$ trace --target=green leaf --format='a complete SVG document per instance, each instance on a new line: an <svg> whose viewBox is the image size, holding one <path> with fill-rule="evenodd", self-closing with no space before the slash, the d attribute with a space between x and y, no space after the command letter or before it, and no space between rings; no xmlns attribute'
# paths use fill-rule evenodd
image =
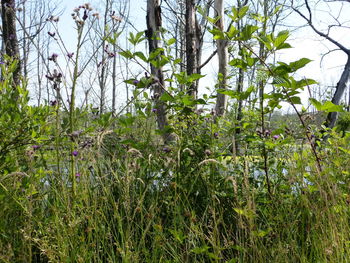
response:
<svg viewBox="0 0 350 263"><path fill-rule="evenodd" d="M240 19L244 17L248 11L249 10L249 6L244 6L240 8L238 14L238 18L240 18Z"/></svg>
<svg viewBox="0 0 350 263"><path fill-rule="evenodd" d="M231 25L228 32L226 32L227 37L231 39L235 37L239 32L240 31L235 28L237 27L235 27L232 25Z"/></svg>
<svg viewBox="0 0 350 263"><path fill-rule="evenodd" d="M343 106L334 104L330 101L327 101L322 105L321 110L327 112L327 113L330 112L342 112L344 111Z"/></svg>
<svg viewBox="0 0 350 263"><path fill-rule="evenodd" d="M160 100L165 102L168 101L174 101L174 98L167 92L165 92L161 95Z"/></svg>
<svg viewBox="0 0 350 263"><path fill-rule="evenodd" d="M197 247L191 250L191 252L192 252L199 255L200 254L206 253L209 249L209 246L205 245L201 247Z"/></svg>
<svg viewBox="0 0 350 263"><path fill-rule="evenodd" d="M176 39L174 38L169 39L167 42L168 47L169 46L175 43L176 41Z"/></svg>
<svg viewBox="0 0 350 263"><path fill-rule="evenodd" d="M259 28L258 26L252 25L245 25L241 31L241 33L239 39L243 41L247 41L251 39L254 32L256 32Z"/></svg>
<svg viewBox="0 0 350 263"><path fill-rule="evenodd" d="M144 61L144 62L148 62L148 61L145 55L141 52L135 52L134 55L138 57Z"/></svg>
<svg viewBox="0 0 350 263"><path fill-rule="evenodd" d="M300 88L306 86L312 85L314 84L318 84L318 82L312 79L305 79L305 78L301 80L295 82L295 88Z"/></svg>
<svg viewBox="0 0 350 263"><path fill-rule="evenodd" d="M302 58L294 62L291 62L289 65L291 69L292 72L294 72L301 68L302 68L306 65L312 61L313 60L311 60L307 58Z"/></svg>
<svg viewBox="0 0 350 263"><path fill-rule="evenodd" d="M319 111L323 111L328 113L331 112L342 112L344 111L343 106L339 105L337 105L331 102L332 101L327 101L323 104L315 99L314 98L310 98L309 100L312 105Z"/></svg>
<svg viewBox="0 0 350 263"><path fill-rule="evenodd" d="M199 74L197 73L193 73L195 74L191 74L188 78L188 81L192 82L202 78L206 76L204 75Z"/></svg>
<svg viewBox="0 0 350 263"><path fill-rule="evenodd" d="M301 98L296 96L292 97L290 97L289 100L292 104L303 104L301 102Z"/></svg>
<svg viewBox="0 0 350 263"><path fill-rule="evenodd" d="M130 59L134 57L134 56L131 51L127 50L125 51L123 51L119 52L120 55L128 59Z"/></svg>
<svg viewBox="0 0 350 263"><path fill-rule="evenodd" d="M280 32L279 32L276 38L273 43L277 50L282 44L284 44L287 39L288 39L289 35L289 31L285 30L284 30Z"/></svg>
<svg viewBox="0 0 350 263"><path fill-rule="evenodd" d="M292 48L292 46L288 43L284 43L280 45L279 46L279 47L275 49L278 50Z"/></svg>

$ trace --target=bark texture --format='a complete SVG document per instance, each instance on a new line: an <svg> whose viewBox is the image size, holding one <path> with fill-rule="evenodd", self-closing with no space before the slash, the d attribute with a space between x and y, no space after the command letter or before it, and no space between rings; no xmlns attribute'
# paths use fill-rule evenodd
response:
<svg viewBox="0 0 350 263"><path fill-rule="evenodd" d="M195 7L195 0L186 0L186 23L185 27L186 43L186 64L187 68L186 69L187 75L191 75L198 72L199 67L198 63L199 57L198 58L199 52L199 48L200 44L198 40L199 36L199 27L198 22L196 18ZM188 88L188 94L196 98L197 96L197 82L193 82Z"/></svg>
<svg viewBox="0 0 350 263"><path fill-rule="evenodd" d="M332 101L333 104L339 105L341 101L341 99L347 87L350 77L350 55L348 55L347 61L343 71L341 75L341 77L338 83L337 82L336 90L333 96ZM339 113L337 112L330 112L327 116L326 126L330 128L334 127L338 118Z"/></svg>
<svg viewBox="0 0 350 263"><path fill-rule="evenodd" d="M154 83L152 84L154 96L155 105L157 120L158 128L165 133L163 135L164 142L167 143L172 140L172 136L164 130L168 124L166 113L166 105L159 99L165 91L164 78L163 74L162 67L157 68L152 64L150 64L152 77L155 79ZM162 25L161 14L161 8L158 0L147 0L147 14L146 18L147 22L147 28L146 35L148 40L149 48L149 53L154 51L161 46L160 39L161 39L160 30Z"/></svg>
<svg viewBox="0 0 350 263"><path fill-rule="evenodd" d="M16 21L15 4L15 0L2 0L1 3L2 26L3 30L2 35L3 39L3 43L5 47L5 52L10 58L18 60L18 65L13 73L13 77L14 85L20 85L21 64L20 63L19 48L16 30Z"/></svg>
<svg viewBox="0 0 350 263"><path fill-rule="evenodd" d="M226 89L227 85L227 65L228 61L227 54L228 53L227 48L227 41L219 38L216 42L217 46L218 61L219 71L218 69L219 77L219 84L218 89ZM214 5L215 13L215 17L220 17L216 24L217 28L222 31L224 30L224 15L223 0L216 0ZM216 106L215 111L217 116L224 116L227 104L227 96L218 92L217 97Z"/></svg>

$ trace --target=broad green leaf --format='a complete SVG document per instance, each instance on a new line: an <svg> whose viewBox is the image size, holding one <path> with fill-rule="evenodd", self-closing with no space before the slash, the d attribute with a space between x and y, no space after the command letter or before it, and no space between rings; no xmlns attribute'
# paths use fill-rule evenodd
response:
<svg viewBox="0 0 350 263"><path fill-rule="evenodd" d="M343 112L344 110L343 111L343 106L334 104L330 101L327 101L322 105L321 110L327 112L327 113L330 112Z"/></svg>
<svg viewBox="0 0 350 263"><path fill-rule="evenodd" d="M306 65L312 61L313 60L311 60L307 58L302 58L298 60L290 63L289 65L291 69L292 72L294 72L301 68L302 68Z"/></svg>
<svg viewBox="0 0 350 263"><path fill-rule="evenodd" d="M301 98L296 96L292 97L290 97L289 100L292 104L303 104L301 102Z"/></svg>
<svg viewBox="0 0 350 263"><path fill-rule="evenodd" d="M169 93L165 92L161 95L160 100L165 102L168 101L174 101L174 99Z"/></svg>
<svg viewBox="0 0 350 263"><path fill-rule="evenodd" d="M169 46L175 43L176 41L176 39L174 38L169 39L167 42L168 47Z"/></svg>
<svg viewBox="0 0 350 263"><path fill-rule="evenodd" d="M289 31L285 30L280 32L279 32L275 40L274 41L274 46L278 49L280 46L281 45L288 39L289 35Z"/></svg>
<svg viewBox="0 0 350 263"><path fill-rule="evenodd" d="M232 25L231 25L228 31L229 32L226 32L227 37L230 39L234 38L239 32L240 31L235 28L237 27L235 27Z"/></svg>
<svg viewBox="0 0 350 263"><path fill-rule="evenodd" d="M244 17L248 11L249 10L249 6L244 6L240 8L238 12L238 18L240 19Z"/></svg>
<svg viewBox="0 0 350 263"><path fill-rule="evenodd" d="M195 81L204 77L205 77L205 75L197 74L199 73L195 73L189 76L188 77L188 81L193 82L191 81Z"/></svg>
<svg viewBox="0 0 350 263"><path fill-rule="evenodd" d="M252 25L246 25L242 28L241 33L239 39L243 41L246 41L251 39L254 32L256 32L259 28L258 26Z"/></svg>
<svg viewBox="0 0 350 263"><path fill-rule="evenodd" d="M138 57L144 61L144 62L148 62L148 61L145 55L141 52L135 52L134 55Z"/></svg>
<svg viewBox="0 0 350 263"><path fill-rule="evenodd" d="M131 51L127 50L125 51L123 51L119 52L120 55L128 59L130 59L134 57L134 56Z"/></svg>

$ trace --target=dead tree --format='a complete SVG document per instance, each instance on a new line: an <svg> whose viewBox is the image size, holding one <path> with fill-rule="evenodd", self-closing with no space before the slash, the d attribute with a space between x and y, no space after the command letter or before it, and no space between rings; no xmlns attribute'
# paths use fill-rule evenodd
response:
<svg viewBox="0 0 350 263"><path fill-rule="evenodd" d="M345 65L340 78L336 86L336 89L331 101L333 104L338 105L340 104L342 97L347 87L350 77L350 49L346 47L338 41L330 36L330 30L334 27L330 25L328 27L328 31L325 33L320 30L314 25L313 20L313 14L308 0L305 0L305 6L307 10L307 14L302 13L298 8L294 7L293 6L293 10L301 16L307 23L316 34L327 40L336 46L338 50L344 52L347 57L347 61ZM327 114L326 127L332 128L334 127L338 118L339 112L331 112ZM340 21L336 21L338 26L342 24L338 22Z"/></svg>

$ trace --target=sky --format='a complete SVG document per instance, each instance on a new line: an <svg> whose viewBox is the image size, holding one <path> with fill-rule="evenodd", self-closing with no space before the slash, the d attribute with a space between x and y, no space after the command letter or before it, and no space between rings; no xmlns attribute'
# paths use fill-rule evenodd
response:
<svg viewBox="0 0 350 263"><path fill-rule="evenodd" d="M337 83L346 60L346 56L340 51L335 51L324 57L321 64L322 55L333 49L335 46L318 36L310 29L306 27L292 33L290 43L294 48L285 50L277 55L277 61L291 62L304 57L314 60L309 64L298 74L300 78L306 77L315 79L320 82L323 86L333 86ZM329 24L334 23L337 17L342 21L347 20L346 14L350 14L350 9L340 3L325 3L312 10L315 12L314 18L315 24L321 29L326 29ZM72 30L75 26L70 14L76 6L85 2L62 0L60 5L66 9L61 18L60 26L63 38L69 40L66 44L74 50L75 46L76 32ZM146 0L130 0L130 9L129 18L134 27L141 31L146 30L145 18ZM202 71L208 76L201 82L212 87L215 85L215 77L217 66L217 59L214 58ZM331 32L333 37L350 47L350 39L347 32L348 28L343 29L339 27L334 27ZM287 19L287 24L294 26L300 26L306 23L297 15L292 15ZM307 106L308 94L306 91L301 94L303 103ZM125 96L124 91L120 91L120 103L124 102ZM203 52L203 61L213 51ZM71 30L64 30L67 28Z"/></svg>

